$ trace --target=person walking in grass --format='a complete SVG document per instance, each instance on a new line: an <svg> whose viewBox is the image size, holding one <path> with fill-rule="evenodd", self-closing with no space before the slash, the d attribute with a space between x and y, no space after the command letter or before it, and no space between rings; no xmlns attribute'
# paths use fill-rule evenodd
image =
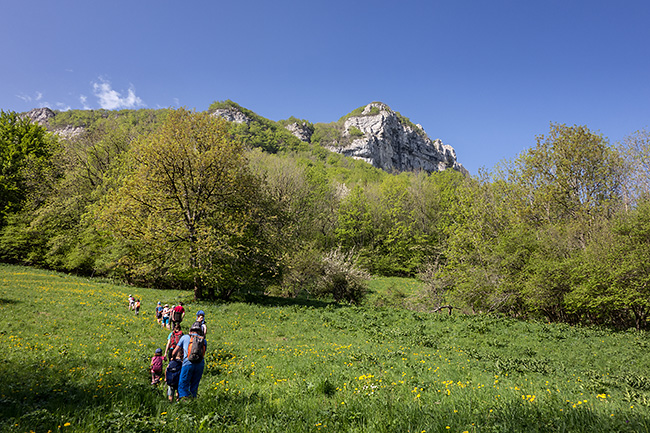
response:
<svg viewBox="0 0 650 433"><path fill-rule="evenodd" d="M175 399L178 400L178 390L180 375L182 367L183 359L182 353L179 352L175 358L171 359L167 367L165 375L165 380L168 386L167 393L168 398L170 402L173 402Z"/></svg>
<svg viewBox="0 0 650 433"><path fill-rule="evenodd" d="M157 385L161 380L163 372L163 357L162 350L163 349L159 348L155 350L155 355L152 357L150 365L151 379L151 385Z"/></svg>
<svg viewBox="0 0 650 433"><path fill-rule="evenodd" d="M188 334L183 336L173 353L174 357L179 356L182 352L183 356L183 360L178 389L179 399L185 399L191 397L197 397L198 393L199 384L203 374L205 363L204 357L207 349L207 343L202 334L202 330L199 326L193 325Z"/></svg>
<svg viewBox="0 0 650 433"><path fill-rule="evenodd" d="M204 338L207 334L207 327L205 319L205 313L202 309L197 312L197 318L195 323L196 323L201 327Z"/></svg>
<svg viewBox="0 0 650 433"><path fill-rule="evenodd" d="M155 316L158 324L161 325L162 323L162 315L163 309L164 307L162 306L160 301L159 300L155 309Z"/></svg>
<svg viewBox="0 0 650 433"><path fill-rule="evenodd" d="M180 324L182 321L185 315L185 311L183 307L183 302L180 302L178 305L173 308L171 313L172 329L176 323Z"/></svg>
<svg viewBox="0 0 650 433"><path fill-rule="evenodd" d="M173 359L173 352L180 340L183 335L182 329L180 324L176 324L172 332L170 332L165 349L165 354L168 360Z"/></svg>
<svg viewBox="0 0 650 433"><path fill-rule="evenodd" d="M168 329L171 329L170 323L170 319L171 309L170 309L168 304L165 304L163 308L162 315L162 321L161 326Z"/></svg>

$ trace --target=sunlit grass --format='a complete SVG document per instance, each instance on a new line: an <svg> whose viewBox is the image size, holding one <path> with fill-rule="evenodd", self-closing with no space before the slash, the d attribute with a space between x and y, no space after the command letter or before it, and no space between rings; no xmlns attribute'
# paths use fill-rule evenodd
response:
<svg viewBox="0 0 650 433"><path fill-rule="evenodd" d="M248 432L257 431L533 432L644 432L649 431L650 378L647 334L515 321L507 318L415 313L392 308L369 308L247 303L187 303L187 323L199 308L205 311L208 326L206 368L197 400L173 405L163 397L163 388L151 388L148 365L155 348L164 346L168 332L159 328L152 314L157 302L190 301L185 293L127 287L22 267L0 266L0 336L5 343L0 371L1 431L79 431L144 431L169 432L207 430ZM143 309L138 317L126 308L129 292L143 300Z"/></svg>

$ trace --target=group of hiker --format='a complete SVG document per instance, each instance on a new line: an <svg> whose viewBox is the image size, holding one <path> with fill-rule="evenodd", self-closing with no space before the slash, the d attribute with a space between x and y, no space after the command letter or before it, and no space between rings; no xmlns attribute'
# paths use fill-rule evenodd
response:
<svg viewBox="0 0 650 433"><path fill-rule="evenodd" d="M196 314L196 319L190 327L187 334L183 334L182 325L186 313L182 302L170 308L168 304L163 305L158 301L155 311L155 317L160 326L170 330L165 349L157 348L150 364L151 384L157 386L164 380L167 386L167 396L170 402L177 401L191 397L197 397L199 384L202 377L205 364L205 355L207 348L206 334L207 330L204 310L199 310ZM131 309L131 301L133 297L129 294L129 308ZM167 361L167 369L163 368Z"/></svg>

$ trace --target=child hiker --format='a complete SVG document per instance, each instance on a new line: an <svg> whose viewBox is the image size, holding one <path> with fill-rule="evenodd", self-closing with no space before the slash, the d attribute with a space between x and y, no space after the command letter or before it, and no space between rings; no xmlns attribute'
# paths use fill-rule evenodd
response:
<svg viewBox="0 0 650 433"><path fill-rule="evenodd" d="M163 372L163 356L161 348L157 348L154 355L151 360L150 370L151 372L151 385L157 385L161 380Z"/></svg>
<svg viewBox="0 0 650 433"><path fill-rule="evenodd" d="M165 380L168 386L167 393L169 401L172 402L176 399L178 401L178 388L180 376L183 360L183 355L182 350L181 352L177 352L177 356L170 361L166 370Z"/></svg>

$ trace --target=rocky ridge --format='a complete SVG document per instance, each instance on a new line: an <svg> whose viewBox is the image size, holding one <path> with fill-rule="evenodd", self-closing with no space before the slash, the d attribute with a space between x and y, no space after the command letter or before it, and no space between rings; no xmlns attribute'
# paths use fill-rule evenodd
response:
<svg viewBox="0 0 650 433"><path fill-rule="evenodd" d="M381 102L373 102L345 117L341 127L340 122L337 127L341 129L339 139L328 143L320 143L327 149L347 156L365 161L376 167L389 172L416 171L433 172L454 169L468 174L466 169L458 162L454 148L445 144L439 139L431 140L421 126L413 124ZM70 126L51 128L50 121L57 113L48 108L36 108L22 115L42 125L64 138L72 138L81 134L85 128ZM249 124L254 120L234 106L228 108L215 110L212 115L232 122ZM309 143L312 137L313 127L304 122L293 122L284 127L299 139Z"/></svg>
<svg viewBox="0 0 650 433"><path fill-rule="evenodd" d="M374 166L390 172L413 171L421 171L432 172L453 169L466 173L468 172L457 160L456 153L453 147L444 144L439 139L431 140L420 125L414 125L404 119L386 105L378 101L365 106L361 114L347 117L344 122L341 143L328 146L329 150L348 156L366 161Z"/></svg>
<svg viewBox="0 0 650 433"><path fill-rule="evenodd" d="M454 169L466 174L469 172L458 162L454 148L445 144L439 139L431 140L420 125L414 125L380 102L374 102L365 106L360 115L350 115L345 120L341 137L338 142L324 144L327 149L354 158L363 160L388 172L419 171L433 172ZM231 107L227 109L216 110L213 114L230 121L241 123L251 121L246 115ZM284 127L303 142L310 142L312 133L304 124L293 123Z"/></svg>
<svg viewBox="0 0 650 433"><path fill-rule="evenodd" d="M35 108L24 114L22 116L30 119L31 121L39 124L50 130L63 138L68 139L75 137L84 132L84 128L70 125L60 128L52 128L49 121L56 116L56 113L49 108L46 107L42 108Z"/></svg>

